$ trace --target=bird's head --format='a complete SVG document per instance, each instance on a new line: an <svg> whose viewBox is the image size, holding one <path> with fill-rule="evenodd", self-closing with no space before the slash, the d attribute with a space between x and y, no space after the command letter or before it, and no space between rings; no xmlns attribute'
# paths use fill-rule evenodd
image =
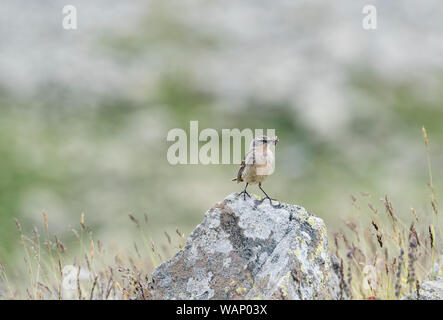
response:
<svg viewBox="0 0 443 320"><path fill-rule="evenodd" d="M278 142L279 141L277 136L273 137L275 138L270 138L267 136L258 136L260 137L256 137L251 143L251 148L257 147L264 146L276 145Z"/></svg>

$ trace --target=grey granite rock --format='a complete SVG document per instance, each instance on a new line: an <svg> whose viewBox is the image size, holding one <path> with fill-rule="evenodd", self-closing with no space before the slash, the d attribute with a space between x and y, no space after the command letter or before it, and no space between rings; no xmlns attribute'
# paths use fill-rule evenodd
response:
<svg viewBox="0 0 443 320"><path fill-rule="evenodd" d="M421 284L418 297L416 292L405 297L401 300L443 300L443 278L438 278L438 279L430 281L426 281Z"/></svg>
<svg viewBox="0 0 443 320"><path fill-rule="evenodd" d="M403 300L443 300L443 253L438 262L435 262L433 266L431 271L427 273L426 280L420 284L420 288L418 294L415 292L403 298Z"/></svg>
<svg viewBox="0 0 443 320"><path fill-rule="evenodd" d="M197 226L188 239L185 247L172 258L159 266L152 274L152 279L148 286L150 297L154 299L337 299L339 295L339 281L328 253L327 234L323 221L299 206L286 204L270 205L268 201L261 202L254 198L245 199L232 194L207 211L203 222Z"/></svg>
<svg viewBox="0 0 443 320"><path fill-rule="evenodd" d="M432 281L423 282L420 289L420 294L419 299L422 300L443 300L443 278L441 278L436 280Z"/></svg>

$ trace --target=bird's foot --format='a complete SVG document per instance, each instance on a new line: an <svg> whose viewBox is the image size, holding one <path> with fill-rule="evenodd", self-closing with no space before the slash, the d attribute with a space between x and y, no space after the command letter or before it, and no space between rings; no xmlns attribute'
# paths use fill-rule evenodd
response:
<svg viewBox="0 0 443 320"><path fill-rule="evenodd" d="M272 206L276 208L282 207L281 206L280 202L276 199L268 197L270 196L266 196L264 197L259 201L261 205L266 199L269 200L271 206ZM273 201L279 202L278 203L278 204L274 206L272 202Z"/></svg>
<svg viewBox="0 0 443 320"><path fill-rule="evenodd" d="M267 196L263 197L260 201L262 202L267 199L272 205L272 201L279 201L276 199L268 197L270 196Z"/></svg>
<svg viewBox="0 0 443 320"><path fill-rule="evenodd" d="M246 199L246 194L250 199L251 197L251 196L248 192L244 190L245 191L243 191L239 193L238 192L238 196L241 196L243 193L243 197L245 201Z"/></svg>

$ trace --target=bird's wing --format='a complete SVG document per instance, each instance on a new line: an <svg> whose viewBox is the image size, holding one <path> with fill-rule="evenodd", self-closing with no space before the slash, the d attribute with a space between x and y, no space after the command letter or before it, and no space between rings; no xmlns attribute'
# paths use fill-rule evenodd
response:
<svg viewBox="0 0 443 320"><path fill-rule="evenodd" d="M241 165L238 172L236 179L233 179L238 182L238 183L243 181L242 176L244 170L246 165L245 166L245 161L244 159L241 163Z"/></svg>
<svg viewBox="0 0 443 320"><path fill-rule="evenodd" d="M237 182L241 182L243 181L242 176L244 171L247 164L249 165L254 163L255 159L254 158L256 157L252 157L252 160L251 157L253 154L252 150L249 150L245 155L241 163L241 165L238 172L236 180Z"/></svg>
<svg viewBox="0 0 443 320"><path fill-rule="evenodd" d="M245 165L255 165L256 163L256 154L255 149L252 148L246 153L244 158L243 161L244 163L245 161Z"/></svg>

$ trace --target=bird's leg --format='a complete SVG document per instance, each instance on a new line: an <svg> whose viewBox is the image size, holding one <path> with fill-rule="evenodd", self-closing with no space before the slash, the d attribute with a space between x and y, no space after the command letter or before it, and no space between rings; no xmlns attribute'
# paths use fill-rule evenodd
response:
<svg viewBox="0 0 443 320"><path fill-rule="evenodd" d="M266 199L268 199L269 200L271 205L272 205L272 200L278 201L276 199L270 198L266 192L265 192L261 186L261 182L260 181L259 186L260 190L264 193L266 197L262 200L262 201Z"/></svg>
<svg viewBox="0 0 443 320"><path fill-rule="evenodd" d="M244 198L245 201L246 199L246 195L250 198L251 196L250 195L246 190L249 183L246 183L246 185L243 191L242 192L237 195L239 195L243 194Z"/></svg>

